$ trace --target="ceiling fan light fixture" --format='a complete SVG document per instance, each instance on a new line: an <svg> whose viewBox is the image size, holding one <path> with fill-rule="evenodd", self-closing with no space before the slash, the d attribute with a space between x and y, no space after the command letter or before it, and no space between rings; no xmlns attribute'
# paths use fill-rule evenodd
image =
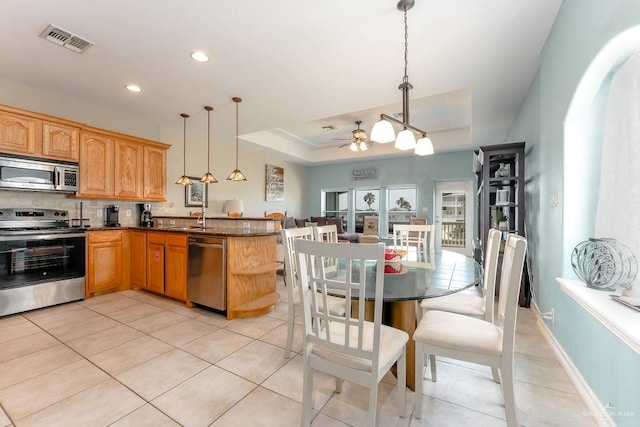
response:
<svg viewBox="0 0 640 427"><path fill-rule="evenodd" d="M394 128L391 123L383 118L375 123L372 129L371 134L371 140L378 143L388 143L394 141L396 137Z"/></svg>
<svg viewBox="0 0 640 427"><path fill-rule="evenodd" d="M358 144L355 143L357 142L351 142L350 146L349 147L350 150L354 152L357 152L358 150Z"/></svg>
<svg viewBox="0 0 640 427"><path fill-rule="evenodd" d="M430 155L434 154L434 149L431 139L423 135L416 143L414 154L421 156Z"/></svg>
<svg viewBox="0 0 640 427"><path fill-rule="evenodd" d="M186 174L186 120L190 115L183 113L179 115L183 118L183 176L179 177L175 184L185 186L193 184L191 180Z"/></svg>
<svg viewBox="0 0 640 427"><path fill-rule="evenodd" d="M411 130L405 128L398 133L395 144L395 148L401 150L408 150L416 148L416 142L414 134Z"/></svg>
<svg viewBox="0 0 640 427"><path fill-rule="evenodd" d="M365 151L368 150L368 146L366 142L364 141L360 141L359 146L359 147L361 151Z"/></svg>

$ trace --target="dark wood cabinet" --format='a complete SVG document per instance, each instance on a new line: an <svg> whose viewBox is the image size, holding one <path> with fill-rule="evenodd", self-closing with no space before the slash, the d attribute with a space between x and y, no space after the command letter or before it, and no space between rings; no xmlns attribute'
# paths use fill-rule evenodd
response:
<svg viewBox="0 0 640 427"><path fill-rule="evenodd" d="M474 162L478 187L478 228L479 250L475 251L477 261L482 262L482 254L490 227L503 231L503 241L508 233L514 233L525 237L524 219L525 213L525 142L513 143L480 147ZM527 307L530 303L530 289L527 274L523 274L523 284L521 290L520 304ZM496 293L499 293L499 282L496 286Z"/></svg>

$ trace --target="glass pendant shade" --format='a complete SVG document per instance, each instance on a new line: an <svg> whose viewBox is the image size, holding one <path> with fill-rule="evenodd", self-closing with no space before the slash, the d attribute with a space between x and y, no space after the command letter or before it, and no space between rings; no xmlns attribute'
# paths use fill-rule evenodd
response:
<svg viewBox="0 0 640 427"><path fill-rule="evenodd" d="M241 181L245 181L248 179L244 175L239 169L238 164L238 108L238 104L243 100L238 97L233 97L232 99L236 104L236 134L235 138L236 142L236 165L234 171L225 179L238 182Z"/></svg>
<svg viewBox="0 0 640 427"><path fill-rule="evenodd" d="M350 150L354 152L357 152L358 150L358 144L357 146L356 142L352 142L349 147Z"/></svg>
<svg viewBox="0 0 640 427"><path fill-rule="evenodd" d="M185 186L193 184L191 180L186 174L186 120L190 115L183 113L179 115L183 118L183 174L176 182L176 184Z"/></svg>
<svg viewBox="0 0 640 427"><path fill-rule="evenodd" d="M177 180L175 184L186 186L188 185L192 185L192 181L191 180L188 176L184 175Z"/></svg>
<svg viewBox="0 0 640 427"><path fill-rule="evenodd" d="M208 131L207 132L207 171L200 180L200 182L209 184L212 183L216 183L219 181L215 177L210 171L210 113L212 109L213 111L213 107L209 106L205 106L204 108L207 112Z"/></svg>
<svg viewBox="0 0 640 427"><path fill-rule="evenodd" d="M428 137L424 136L418 140L416 144L414 154L421 156L434 154L434 150L432 142Z"/></svg>
<svg viewBox="0 0 640 427"><path fill-rule="evenodd" d="M227 180L234 181L245 181L247 180L243 173L238 169L235 169L227 178Z"/></svg>
<svg viewBox="0 0 640 427"><path fill-rule="evenodd" d="M367 144L365 143L367 142L362 141L359 143L359 147L361 151L366 151L368 148Z"/></svg>
<svg viewBox="0 0 640 427"><path fill-rule="evenodd" d="M374 125L371 132L371 140L378 143L387 143L392 142L395 138L395 132L391 123L386 120L382 119L377 122Z"/></svg>
<svg viewBox="0 0 640 427"><path fill-rule="evenodd" d="M416 148L416 142L415 137L412 131L408 129L404 129L398 133L395 144L395 148L402 150L408 150Z"/></svg>

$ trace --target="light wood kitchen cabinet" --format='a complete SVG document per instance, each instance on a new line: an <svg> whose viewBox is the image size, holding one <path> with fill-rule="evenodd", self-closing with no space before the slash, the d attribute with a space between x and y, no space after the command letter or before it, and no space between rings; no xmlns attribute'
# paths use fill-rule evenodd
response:
<svg viewBox="0 0 640 427"><path fill-rule="evenodd" d="M155 292L185 301L186 300L187 262L188 251L186 234L182 234L158 232L147 232L147 238L146 261L147 265L146 272L146 289Z"/></svg>
<svg viewBox="0 0 640 427"><path fill-rule="evenodd" d="M62 125L44 121L42 124L42 153L44 157L73 162L79 162L79 129L76 127Z"/></svg>
<svg viewBox="0 0 640 427"><path fill-rule="evenodd" d="M0 151L8 153L29 156L36 156L41 149L41 144L37 144L36 130L38 125L38 120L36 119L6 112L0 110Z"/></svg>
<svg viewBox="0 0 640 427"><path fill-rule="evenodd" d="M146 288L146 279L147 275L146 270L146 258L147 256L146 231L130 231L130 266L131 284L141 288Z"/></svg>
<svg viewBox="0 0 640 427"><path fill-rule="evenodd" d="M169 234L166 236L165 259L165 294L176 299L187 300L187 272L188 258L187 236L179 234Z"/></svg>
<svg viewBox="0 0 640 427"><path fill-rule="evenodd" d="M113 153L114 141L109 136L97 133L82 131L80 137L80 160L79 164L80 176L78 196L105 197L113 196L113 187L114 165Z"/></svg>
<svg viewBox="0 0 640 427"><path fill-rule="evenodd" d="M87 233L87 260L86 283L86 298L90 297L93 293L107 290L118 289L123 286L123 264L122 255L123 231L119 230L95 231Z"/></svg>
<svg viewBox="0 0 640 427"><path fill-rule="evenodd" d="M156 232L147 232L147 246L146 269L147 273L146 282L146 289L157 293L164 293L165 275L165 251L166 233Z"/></svg>
<svg viewBox="0 0 640 427"><path fill-rule="evenodd" d="M144 166L143 183L143 199L148 200L155 200L162 201L166 200L166 148L161 148L145 145L143 151L143 162Z"/></svg>
<svg viewBox="0 0 640 427"><path fill-rule="evenodd" d="M116 139L114 146L114 175L114 196L118 198L142 198L143 176L143 146L139 143L127 140Z"/></svg>
<svg viewBox="0 0 640 427"><path fill-rule="evenodd" d="M79 133L81 124L63 119L7 106L0 105L0 151L4 153L74 162L79 162Z"/></svg>

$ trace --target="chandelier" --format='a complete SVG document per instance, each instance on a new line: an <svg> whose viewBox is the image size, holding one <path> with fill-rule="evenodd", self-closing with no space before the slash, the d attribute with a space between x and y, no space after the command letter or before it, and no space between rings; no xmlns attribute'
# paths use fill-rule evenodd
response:
<svg viewBox="0 0 640 427"><path fill-rule="evenodd" d="M379 121L375 123L371 133L371 140L380 143L388 143L395 140L395 147L400 150L407 150L414 149L415 154L420 155L429 155L434 153L433 145L430 139L426 136L426 132L409 124L409 91L413 88L408 79L408 34L407 13L415 4L415 0L400 0L397 5L398 9L404 12L404 74L402 83L398 87L402 93L402 121L386 114L381 114ZM403 127L396 137L392 122L397 124ZM414 132L421 135L420 139L416 142Z"/></svg>

